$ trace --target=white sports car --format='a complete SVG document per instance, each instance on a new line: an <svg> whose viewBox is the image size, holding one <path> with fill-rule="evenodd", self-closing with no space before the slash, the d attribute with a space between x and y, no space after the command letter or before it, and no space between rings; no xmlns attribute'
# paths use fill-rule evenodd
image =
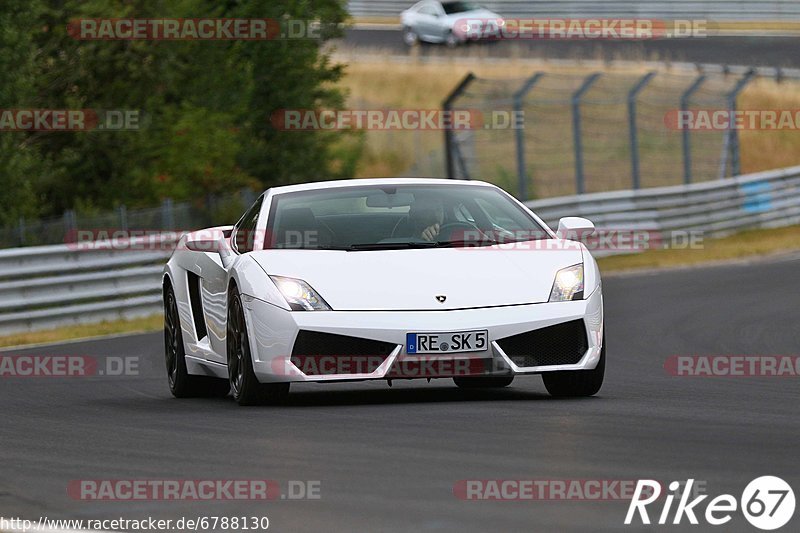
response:
<svg viewBox="0 0 800 533"><path fill-rule="evenodd" d="M291 382L336 382L370 380L453 378L458 387L505 387L518 375L541 374L547 389L553 396L586 396L595 394L602 386L605 362L601 281L596 262L582 243L567 239L595 231L590 221L572 217L561 219L557 234L521 203L496 186L482 182L427 179L374 179L323 182L277 187L265 191L233 227L209 228L184 235L166 266L163 278L166 360L170 390L176 397L231 394L242 406L276 401L287 395Z"/></svg>

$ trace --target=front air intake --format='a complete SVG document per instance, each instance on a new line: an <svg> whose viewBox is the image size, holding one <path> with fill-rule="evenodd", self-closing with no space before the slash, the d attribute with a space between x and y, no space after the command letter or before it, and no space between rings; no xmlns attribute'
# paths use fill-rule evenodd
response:
<svg viewBox="0 0 800 533"><path fill-rule="evenodd" d="M505 354L519 367L530 367L577 364L582 358L588 349L588 341L584 322L579 319L526 332L498 340L498 344Z"/></svg>
<svg viewBox="0 0 800 533"><path fill-rule="evenodd" d="M294 344L291 360L305 375L351 374L370 373L375 371L397 347L397 344L349 336L301 330L298 334Z"/></svg>

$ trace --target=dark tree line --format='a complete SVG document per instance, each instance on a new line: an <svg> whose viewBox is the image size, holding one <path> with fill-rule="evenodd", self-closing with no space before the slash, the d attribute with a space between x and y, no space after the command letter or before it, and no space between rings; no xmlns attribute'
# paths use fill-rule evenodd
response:
<svg viewBox="0 0 800 533"><path fill-rule="evenodd" d="M326 39L337 36L336 26L346 19L344 3L338 0L267 0L263 1L163 0L4 0L0 9L0 109L88 109L141 111L138 131L20 132L0 131L0 223L14 223L20 216L31 217L61 214L65 209L104 210L121 203L134 207L157 204L164 196L180 200L247 187L262 188L277 184L352 175L360 150L360 140L357 136L325 132L280 132L270 125L270 113L283 108L316 109L342 107L344 97L335 86L342 74L342 66L334 65L323 49ZM326 22L322 39L283 39L251 41L183 41L77 40L68 34L68 22L84 18L198 18L204 17L289 19Z"/></svg>

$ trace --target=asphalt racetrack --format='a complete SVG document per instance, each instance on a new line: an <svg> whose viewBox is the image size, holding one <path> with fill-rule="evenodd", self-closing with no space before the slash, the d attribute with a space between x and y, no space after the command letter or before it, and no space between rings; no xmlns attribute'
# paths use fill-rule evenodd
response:
<svg viewBox="0 0 800 533"><path fill-rule="evenodd" d="M604 279L608 360L606 384L596 398L555 401L547 395L539 377L517 378L510 388L492 392L460 391L448 380L398 382L390 389L385 382L295 386L286 406L240 408L230 399L172 399L166 385L161 334L145 334L2 353L140 357L139 376L76 378L0 378L1 429L0 516L31 518L171 518L209 516L268 516L275 531L608 531L624 528L626 501L465 501L454 496L454 484L469 479L624 480L701 480L711 497L728 492L738 498L749 481L762 475L776 475L800 487L798 378L710 378L669 376L663 366L670 355L793 355L800 345L800 309L796 281L800 258L788 257L755 263ZM81 501L67 495L69 481L86 479L269 479L278 481L283 492L290 480L320 481L320 499L292 501ZM739 512L724 531L754 531ZM655 530L711 531L709 524L693 527L658 526ZM626 529L645 530L641 524Z"/></svg>
<svg viewBox="0 0 800 533"><path fill-rule="evenodd" d="M421 44L420 55L436 54L440 55L467 56L478 51L491 57L506 57L517 53L521 57L556 59L623 60L643 60L779 67L800 67L800 37L783 36L745 37L710 36L705 38L661 39L636 41L614 40L529 40L476 43L469 43L454 49L447 49L444 45ZM352 29L347 31L344 41L346 45L359 48L388 50L395 53L409 53L399 30L385 29Z"/></svg>

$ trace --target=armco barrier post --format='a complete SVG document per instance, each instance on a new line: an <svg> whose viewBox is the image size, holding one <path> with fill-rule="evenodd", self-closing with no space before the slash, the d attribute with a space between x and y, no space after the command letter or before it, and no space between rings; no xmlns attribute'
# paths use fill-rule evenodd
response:
<svg viewBox="0 0 800 533"><path fill-rule="evenodd" d="M525 150L524 129L523 125L518 125L515 131L516 137L517 164L519 184L518 189L519 200L528 200L528 179L525 160ZM533 87L544 74L540 72L528 78L519 90L513 94L513 104L515 117L522 116L523 108L523 103L526 96Z"/></svg>
<svg viewBox="0 0 800 533"><path fill-rule="evenodd" d="M632 171L632 185L633 189L640 189L640 183L639 151L636 118L636 101L639 93L643 90L656 74L656 72L649 72L640 79L629 92L627 104L628 109L629 129L630 144Z"/></svg>
<svg viewBox="0 0 800 533"><path fill-rule="evenodd" d="M445 150L446 172L447 178L451 179L455 179L455 168L453 148L454 139L452 129L446 127L444 132L445 140ZM475 78L474 74L470 72L465 77L448 96L444 101L442 105L444 113L452 112L452 106L455 101L466 89Z"/></svg>
<svg viewBox="0 0 800 533"><path fill-rule="evenodd" d="M692 181L692 168L691 155L690 132L688 128L682 127L682 146L683 156L684 178L684 183L689 185ZM680 98L680 110L682 113L687 111L691 97L701 86L704 82L706 78L706 74L700 74L693 82L682 94Z"/></svg>
<svg viewBox="0 0 800 533"><path fill-rule="evenodd" d="M593 73L584 79L580 87L573 93L571 101L572 105L573 138L575 155L575 166L576 188L577 194L583 194L585 190L583 163L583 156L581 132L580 103L582 97L591 87L601 75L600 73Z"/></svg>

